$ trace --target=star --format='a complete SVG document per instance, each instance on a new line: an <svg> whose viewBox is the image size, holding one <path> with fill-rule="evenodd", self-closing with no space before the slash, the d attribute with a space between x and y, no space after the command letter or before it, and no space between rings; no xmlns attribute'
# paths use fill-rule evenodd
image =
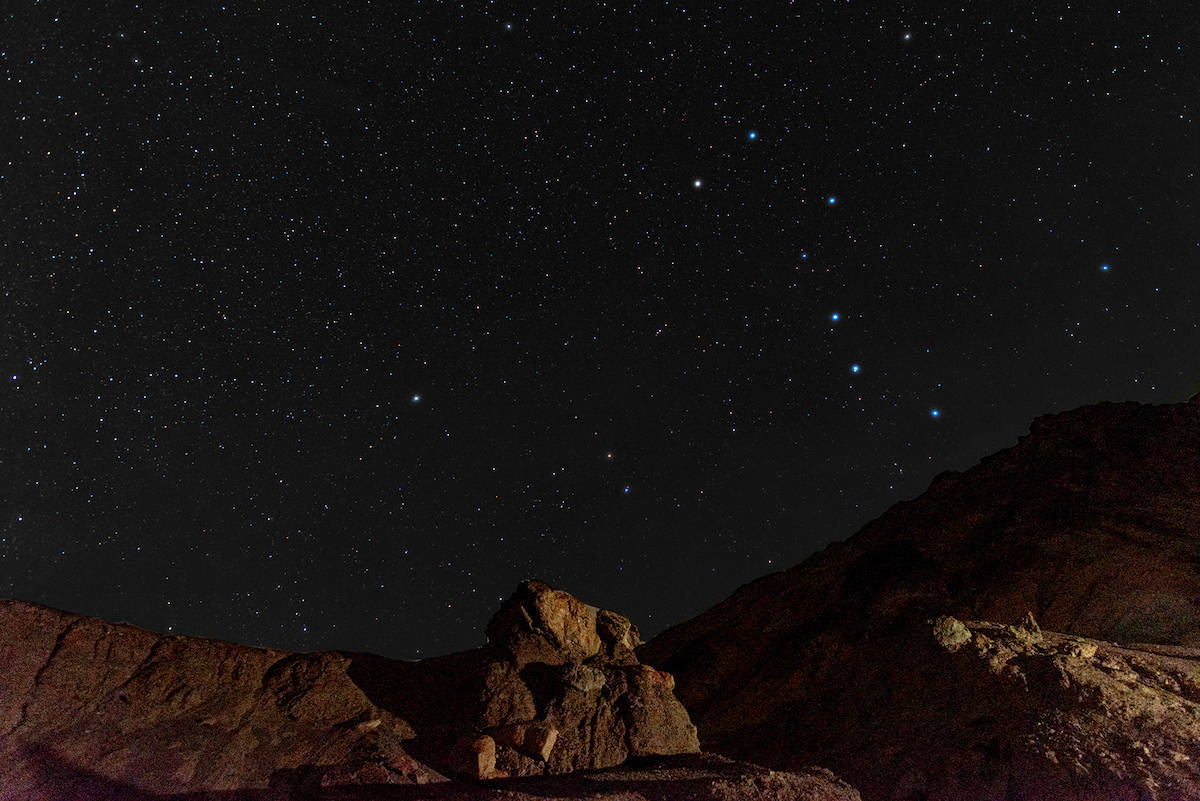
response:
<svg viewBox="0 0 1200 801"><path fill-rule="evenodd" d="M622 490L623 494L628 494L632 491L631 490L630 486L624 486Z"/></svg>
<svg viewBox="0 0 1200 801"><path fill-rule="evenodd" d="M839 322L841 318L839 312L833 312L830 316L830 320L833 322Z"/></svg>
<svg viewBox="0 0 1200 801"><path fill-rule="evenodd" d="M827 204L831 206L836 204L837 200L836 196L830 195L827 199Z"/></svg>
<svg viewBox="0 0 1200 801"><path fill-rule="evenodd" d="M692 184L695 189L700 189L703 185L703 181L699 178L694 178Z"/></svg>
<svg viewBox="0 0 1200 801"><path fill-rule="evenodd" d="M758 133L754 130L750 130L747 134L747 139L751 141L755 141L758 137Z"/></svg>
<svg viewBox="0 0 1200 801"><path fill-rule="evenodd" d="M1109 272L1111 269L1111 264L1105 263L1100 265L1100 272Z"/></svg>
<svg viewBox="0 0 1200 801"><path fill-rule="evenodd" d="M936 408L932 408L929 413L931 418L936 419L940 418L941 414L940 409Z"/></svg>
<svg viewBox="0 0 1200 801"><path fill-rule="evenodd" d="M420 402L423 397L419 394L414 394L411 398L411 402L415 404Z"/></svg>
<svg viewBox="0 0 1200 801"><path fill-rule="evenodd" d="M861 372L861 365L856 363L850 366L850 373L857 374Z"/></svg>

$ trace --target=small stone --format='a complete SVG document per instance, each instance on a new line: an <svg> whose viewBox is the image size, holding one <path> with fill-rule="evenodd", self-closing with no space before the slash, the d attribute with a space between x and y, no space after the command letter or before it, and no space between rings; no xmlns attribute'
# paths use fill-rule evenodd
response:
<svg viewBox="0 0 1200 801"><path fill-rule="evenodd" d="M960 621L950 616L939 616L933 623L933 631L934 637L940 647L952 653L957 652L962 645L970 641L972 637L971 631Z"/></svg>
<svg viewBox="0 0 1200 801"><path fill-rule="evenodd" d="M1097 643L1093 641L1080 640L1071 643L1068 650L1070 656L1083 659L1092 659L1097 652Z"/></svg>
<svg viewBox="0 0 1200 801"><path fill-rule="evenodd" d="M496 778L496 743L492 737L485 735L466 735L458 739L454 745L449 756L449 762L451 769L458 773L477 779Z"/></svg>

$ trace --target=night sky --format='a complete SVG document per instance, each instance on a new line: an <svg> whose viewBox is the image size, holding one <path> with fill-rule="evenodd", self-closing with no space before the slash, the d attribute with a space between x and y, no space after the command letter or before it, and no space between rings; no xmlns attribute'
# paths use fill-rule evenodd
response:
<svg viewBox="0 0 1200 801"><path fill-rule="evenodd" d="M160 630L296 649L338 648L416 657L478 645L489 616L520 580L534 576L630 616L649 635L706 609L750 579L788 567L923 489L939 471L965 468L1024 433L1033 416L1102 400L1181 401L1200 389L1199 26L1187 5L1173 19L1151 4L983 4L939 16L928 3L581 4L366 2L339 9L301 2L79 3L14 0L0 14L0 289L0 594Z"/></svg>

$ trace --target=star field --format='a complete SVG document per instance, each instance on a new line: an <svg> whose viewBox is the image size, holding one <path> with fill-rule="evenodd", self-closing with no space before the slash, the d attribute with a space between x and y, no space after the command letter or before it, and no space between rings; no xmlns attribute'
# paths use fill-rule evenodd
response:
<svg viewBox="0 0 1200 801"><path fill-rule="evenodd" d="M753 6L358 3L353 10L299 3L110 4L103 10L23 0L2 12L0 194L7 228L0 254L0 595L166 630L295 649L340 648L422 657L479 644L488 615L522 578L537 577L631 616L649 634L700 612L752 578L789 566L924 488L938 471L964 468L1023 433L1035 415L1101 400L1178 401L1200 390L1198 145L1189 20L1139 6L953 10L831 2Z"/></svg>

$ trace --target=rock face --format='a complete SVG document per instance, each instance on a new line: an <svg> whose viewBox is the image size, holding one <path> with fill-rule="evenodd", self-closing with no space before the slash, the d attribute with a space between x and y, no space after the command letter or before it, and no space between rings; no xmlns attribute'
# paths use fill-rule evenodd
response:
<svg viewBox="0 0 1200 801"><path fill-rule="evenodd" d="M696 730L672 691L673 679L635 659L636 630L623 616L597 610L560 591L533 581L521 586L487 629L495 645L417 663L351 653L298 654L155 633L13 601L0 601L0 800L64 798L54 776L84 769L95 782L118 782L130 792L163 793L273 789L286 793L349 785L441 783L455 777L478 779L554 774L619 765L628 758L697 752Z"/></svg>
<svg viewBox="0 0 1200 801"><path fill-rule="evenodd" d="M777 767L821 763L856 785L867 799L970 798L1200 798L1199 754L1166 730L1200 740L1200 728L1183 729L1186 714L1141 710L1132 701L1170 694L1186 709L1192 703L1183 678L1128 691L1098 679L1104 668L1068 679L1076 695L1057 726L1034 707L1065 703L1063 691L1016 689L1022 681L1010 672L991 673L973 643L988 628L968 630L959 620L1021 621L1029 612L1047 629L1097 641L1077 641L1079 652L1117 653L1099 642L1148 643L1179 647L1176 668L1195 667L1191 648L1200 644L1200 399L1174 405L1104 404L1038 419L1027 437L963 474L944 474L917 500L897 505L846 542L832 545L793 569L752 582L711 610L657 637L638 651L643 659L672 671L707 749ZM1020 654L1007 662L1034 686L1050 688L1063 654ZM1100 734L1117 721L1130 740L1148 749L1133 762L1121 763L1134 752L1106 743ZM948 790L963 772L996 778L980 795ZM1053 739L1050 731L1074 744L1035 757L1027 738ZM980 693L1001 693L1027 717L1015 722ZM1006 795L995 788L1026 769L1038 780ZM1147 665L1168 657L1142 646L1128 658Z"/></svg>
<svg viewBox="0 0 1200 801"><path fill-rule="evenodd" d="M346 674L353 658L336 653L294 654L193 638L162 636L133 627L69 614L18 602L0 602L0 785L4 798L56 798L56 779L44 769L47 764L79 766L99 776L128 781L141 790L158 793L262 787L293 778L319 783L326 769L347 777L373 763L376 783L418 783L444 780L438 772L408 756L403 744L415 734L405 721L372 703Z"/></svg>

